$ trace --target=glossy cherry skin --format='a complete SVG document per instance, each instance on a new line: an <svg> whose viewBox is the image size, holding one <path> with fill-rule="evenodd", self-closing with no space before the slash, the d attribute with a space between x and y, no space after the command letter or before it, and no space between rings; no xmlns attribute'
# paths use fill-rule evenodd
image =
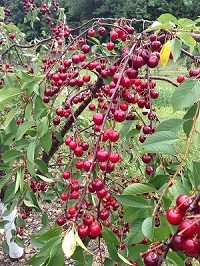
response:
<svg viewBox="0 0 200 266"><path fill-rule="evenodd" d="M158 256L155 252L152 251L152 252L147 253L144 257L144 264L147 266L157 266L158 264L159 257Z"/></svg>
<svg viewBox="0 0 200 266"><path fill-rule="evenodd" d="M180 194L176 200L176 205L181 211L185 211L189 208L191 203L192 203L192 200L188 195L182 194L181 195Z"/></svg>
<svg viewBox="0 0 200 266"><path fill-rule="evenodd" d="M196 239L190 238L186 238L184 242L183 243L183 250L185 253L187 255L191 257L197 257L199 252L199 241Z"/></svg>
<svg viewBox="0 0 200 266"><path fill-rule="evenodd" d="M183 216L184 218L185 213L179 210L179 209L175 207L170 209L169 209L166 214L166 217L169 223L173 225L177 225L181 223Z"/></svg>

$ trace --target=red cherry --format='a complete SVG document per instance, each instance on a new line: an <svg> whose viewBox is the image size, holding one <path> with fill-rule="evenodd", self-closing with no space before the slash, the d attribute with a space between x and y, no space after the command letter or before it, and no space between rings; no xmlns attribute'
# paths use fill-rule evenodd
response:
<svg viewBox="0 0 200 266"><path fill-rule="evenodd" d="M161 42L156 40L152 42L151 45L151 46L154 51L158 51L161 47Z"/></svg>
<svg viewBox="0 0 200 266"><path fill-rule="evenodd" d="M75 206L70 206L68 210L68 213L72 216L74 216L76 214L76 210Z"/></svg>
<svg viewBox="0 0 200 266"><path fill-rule="evenodd" d="M88 34L89 37L94 37L95 35L95 31L93 29L89 29L87 34Z"/></svg>
<svg viewBox="0 0 200 266"><path fill-rule="evenodd" d="M82 46L82 50L85 54L89 53L91 48L90 47L90 46L86 44Z"/></svg>
<svg viewBox="0 0 200 266"><path fill-rule="evenodd" d="M112 42L108 42L106 46L108 50L113 50L115 46L116 45Z"/></svg>
<svg viewBox="0 0 200 266"><path fill-rule="evenodd" d="M76 164L75 164L77 169L82 169L83 167L83 161L77 161Z"/></svg>
<svg viewBox="0 0 200 266"><path fill-rule="evenodd" d="M97 125L102 125L104 117L104 115L100 113L95 113L93 116L93 122Z"/></svg>
<svg viewBox="0 0 200 266"><path fill-rule="evenodd" d="M184 218L185 213L179 210L179 209L175 207L170 209L169 209L166 214L166 217L169 223L173 225L177 225L181 223L183 216Z"/></svg>
<svg viewBox="0 0 200 266"><path fill-rule="evenodd" d="M91 223L95 221L95 217L91 214L85 214L83 217L83 224L88 225L88 227Z"/></svg>
<svg viewBox="0 0 200 266"><path fill-rule="evenodd" d="M60 196L61 200L66 201L68 198L68 193L67 192L63 192Z"/></svg>
<svg viewBox="0 0 200 266"><path fill-rule="evenodd" d="M90 233L94 236L97 236L101 234L102 230L100 223L96 221L97 222L92 222L89 227L89 229Z"/></svg>
<svg viewBox="0 0 200 266"><path fill-rule="evenodd" d="M146 170L147 175L152 176L154 173L154 167L152 166L148 166L147 165Z"/></svg>
<svg viewBox="0 0 200 266"><path fill-rule="evenodd" d="M83 153L83 148L81 146L77 146L74 150L74 153L77 157L81 157Z"/></svg>
<svg viewBox="0 0 200 266"><path fill-rule="evenodd" d="M115 121L119 122L123 122L124 121L126 117L126 113L124 111L120 110L116 110L114 113L114 117Z"/></svg>
<svg viewBox="0 0 200 266"><path fill-rule="evenodd" d="M102 179L100 178L95 178L94 180L93 178L92 185L93 189L96 191L98 191L104 188L104 183Z"/></svg>
<svg viewBox="0 0 200 266"><path fill-rule="evenodd" d="M101 220L105 220L108 219L109 215L109 211L105 209L103 209L99 211L99 217Z"/></svg>
<svg viewBox="0 0 200 266"><path fill-rule="evenodd" d="M105 162L109 159L109 155L108 151L104 150L101 150L97 151L97 153L96 158L101 162Z"/></svg>
<svg viewBox="0 0 200 266"><path fill-rule="evenodd" d="M127 77L131 79L135 79L138 75L138 70L137 70L133 68L128 68L125 73L126 73Z"/></svg>
<svg viewBox="0 0 200 266"><path fill-rule="evenodd" d="M70 196L71 196L71 199L78 199L79 195L79 192L77 191L73 191Z"/></svg>
<svg viewBox="0 0 200 266"><path fill-rule="evenodd" d="M151 156L147 154L144 154L142 157L142 161L146 164L150 163L151 159Z"/></svg>
<svg viewBox="0 0 200 266"><path fill-rule="evenodd" d="M64 171L62 174L63 179L69 179L71 175L70 172L71 171Z"/></svg>
<svg viewBox="0 0 200 266"><path fill-rule="evenodd" d="M119 162L120 158L119 154L117 153L111 153L113 154L109 154L109 159L112 163L116 163Z"/></svg>
<svg viewBox="0 0 200 266"><path fill-rule="evenodd" d="M184 237L177 234L173 235L172 239L172 243L173 247L176 251L183 251L183 245Z"/></svg>
<svg viewBox="0 0 200 266"><path fill-rule="evenodd" d="M199 251L199 243L198 239L188 238L186 238L183 243L183 250L185 253L187 255L191 257L198 257Z"/></svg>
<svg viewBox="0 0 200 266"><path fill-rule="evenodd" d="M180 83L184 81L186 79L185 76L181 75L177 77L177 82Z"/></svg>
<svg viewBox="0 0 200 266"><path fill-rule="evenodd" d="M133 59L132 63L134 68L136 69L140 68L144 65L144 61L142 57L140 56L134 56Z"/></svg>
<svg viewBox="0 0 200 266"><path fill-rule="evenodd" d="M106 33L106 29L105 28L101 26L102 27L99 27L97 31L100 36L104 36Z"/></svg>
<svg viewBox="0 0 200 266"><path fill-rule="evenodd" d="M176 200L176 205L181 211L185 211L189 208L191 203L192 203L192 199L188 196L184 194L181 194L181 196L180 194Z"/></svg>
<svg viewBox="0 0 200 266"><path fill-rule="evenodd" d="M76 64L78 64L80 61L79 55L73 55L72 58L72 62Z"/></svg>
<svg viewBox="0 0 200 266"><path fill-rule="evenodd" d="M182 221L181 222L179 226L179 230L182 231L181 234L184 237L190 237L192 236L197 232L198 224L193 222L193 220L186 219Z"/></svg>
<svg viewBox="0 0 200 266"><path fill-rule="evenodd" d="M158 57L155 55L151 55L148 60L147 63L147 64L150 68L154 68L158 65L159 61Z"/></svg>
<svg viewBox="0 0 200 266"><path fill-rule="evenodd" d="M70 150L75 150L78 144L76 143L78 142L72 141L69 143L69 146Z"/></svg>
<svg viewBox="0 0 200 266"><path fill-rule="evenodd" d="M147 266L157 266L158 264L159 257L158 256L155 252L152 251L150 252L146 254L145 253L144 260L144 264Z"/></svg>
<svg viewBox="0 0 200 266"><path fill-rule="evenodd" d="M57 220L57 224L60 226L64 225L66 221L65 217L64 216L60 216Z"/></svg>
<svg viewBox="0 0 200 266"><path fill-rule="evenodd" d="M79 225L78 228L78 235L82 238L86 238L89 234L90 230L89 232L89 228L88 225L82 224L84 225Z"/></svg>
<svg viewBox="0 0 200 266"><path fill-rule="evenodd" d="M107 193L107 190L105 188L101 188L103 189L96 191L97 197L101 199L105 197Z"/></svg>
<svg viewBox="0 0 200 266"><path fill-rule="evenodd" d="M115 131L110 131L108 135L108 137L111 142L115 142L119 139L120 135L119 132Z"/></svg>
<svg viewBox="0 0 200 266"><path fill-rule="evenodd" d="M114 30L113 29L110 33L110 35L111 39L116 40L120 37L119 36L118 33Z"/></svg>
<svg viewBox="0 0 200 266"><path fill-rule="evenodd" d="M53 124L55 125L59 125L60 123L60 118L58 117L54 118L53 119Z"/></svg>

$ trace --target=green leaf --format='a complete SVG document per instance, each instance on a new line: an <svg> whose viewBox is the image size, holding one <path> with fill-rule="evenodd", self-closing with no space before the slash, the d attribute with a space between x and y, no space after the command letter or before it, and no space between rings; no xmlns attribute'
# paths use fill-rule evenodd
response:
<svg viewBox="0 0 200 266"><path fill-rule="evenodd" d="M15 197L17 196L14 194L15 184L15 182L14 182L10 184L6 189L3 200L3 203L7 203L8 202Z"/></svg>
<svg viewBox="0 0 200 266"><path fill-rule="evenodd" d="M41 173L47 173L48 172L48 168L46 163L44 161L37 159L35 159L35 163L38 168L39 169Z"/></svg>
<svg viewBox="0 0 200 266"><path fill-rule="evenodd" d="M41 257L45 257L48 258L48 255L49 257L51 251L53 248L54 247L59 244L61 243L62 239L62 237L60 236L56 236L52 238L47 241L43 246L39 252L39 254L38 252L36 256L37 258Z"/></svg>
<svg viewBox="0 0 200 266"><path fill-rule="evenodd" d="M184 260L175 252L169 251L167 254L167 261L171 261L170 262L174 264L172 265L184 266L185 264Z"/></svg>
<svg viewBox="0 0 200 266"><path fill-rule="evenodd" d="M5 175L4 176L0 178L0 190L4 187L7 182L11 179L12 175L12 173Z"/></svg>
<svg viewBox="0 0 200 266"><path fill-rule="evenodd" d="M5 16L5 15L2 5L0 8L0 18L4 20Z"/></svg>
<svg viewBox="0 0 200 266"><path fill-rule="evenodd" d="M199 100L200 96L200 82L196 79L188 78L190 79L187 79L180 84L173 94L172 99L172 104L174 111L180 110L184 108L188 108L190 107Z"/></svg>
<svg viewBox="0 0 200 266"><path fill-rule="evenodd" d="M41 221L43 225L48 226L48 225L50 221L48 217L48 214L46 213L45 212L42 216Z"/></svg>
<svg viewBox="0 0 200 266"><path fill-rule="evenodd" d="M138 244L140 245L131 246L129 249L129 259L135 261L136 261L141 257L140 254L141 253L145 252L148 248L148 246L146 245Z"/></svg>
<svg viewBox="0 0 200 266"><path fill-rule="evenodd" d="M153 217L149 217L145 219L142 224L142 231L145 237L147 237L151 242L153 239L154 229L155 225L155 221Z"/></svg>
<svg viewBox="0 0 200 266"><path fill-rule="evenodd" d="M161 15L157 18L158 21L162 23L166 23L171 22L175 24L178 24L178 22L175 16L174 16L169 13L165 13Z"/></svg>
<svg viewBox="0 0 200 266"><path fill-rule="evenodd" d="M24 167L22 168L20 168L17 172L16 176L15 189L14 193L16 193L18 190L19 188L21 192L23 189L24 174Z"/></svg>
<svg viewBox="0 0 200 266"><path fill-rule="evenodd" d="M116 235L117 234L114 234L112 230L108 228L104 227L103 228L102 235L107 245L112 244L113 244L117 247L119 245L119 241Z"/></svg>
<svg viewBox="0 0 200 266"><path fill-rule="evenodd" d="M57 265L60 266L64 266L65 264L65 260L64 253L62 249L62 245L61 243L53 247L50 253L50 258L48 263L47 266L53 266Z"/></svg>
<svg viewBox="0 0 200 266"><path fill-rule="evenodd" d="M179 132L178 131L181 127L184 121L183 119L176 118L172 118L161 122L158 126L156 130L156 132L163 131L173 131L175 133Z"/></svg>
<svg viewBox="0 0 200 266"><path fill-rule="evenodd" d="M178 32L177 35L181 40L182 42L188 46L194 46L196 45L196 41L195 40L188 32Z"/></svg>
<svg viewBox="0 0 200 266"><path fill-rule="evenodd" d="M175 38L171 40L170 43L171 51L173 55L173 58L174 64L180 56L181 52L181 45L182 47L181 41L176 38Z"/></svg>
<svg viewBox="0 0 200 266"><path fill-rule="evenodd" d="M38 177L42 180L48 183L50 183L54 182L54 180L50 178L46 177L42 175L37 174L37 178Z"/></svg>
<svg viewBox="0 0 200 266"><path fill-rule="evenodd" d="M148 201L141 197L129 195L114 195L115 198L122 204L126 206L128 206L138 208L151 208L151 207L148 203Z"/></svg>
<svg viewBox="0 0 200 266"><path fill-rule="evenodd" d="M4 229L4 228L7 223L9 223L9 221L5 220L4 221L0 221L0 229Z"/></svg>
<svg viewBox="0 0 200 266"><path fill-rule="evenodd" d="M63 232L63 228L61 227L56 227L54 228L53 228L40 235L35 235L34 237L39 241L47 241L52 238L56 236L61 236Z"/></svg>
<svg viewBox="0 0 200 266"><path fill-rule="evenodd" d="M42 211L36 196L32 191L27 191L26 196L26 198L36 206L36 210L39 212L43 212Z"/></svg>
<svg viewBox="0 0 200 266"><path fill-rule="evenodd" d="M4 130L6 130L12 120L16 115L17 111L18 113L19 107L16 107L12 109L7 113L6 118L4 122Z"/></svg>
<svg viewBox="0 0 200 266"><path fill-rule="evenodd" d="M126 139L128 139L135 136L136 135L140 133L140 131L136 129L133 129L129 131L126 136Z"/></svg>
<svg viewBox="0 0 200 266"><path fill-rule="evenodd" d="M20 32L20 29L16 26L14 24L8 23L10 24L5 25L5 28L10 32Z"/></svg>
<svg viewBox="0 0 200 266"><path fill-rule="evenodd" d="M16 237L14 242L20 247L24 248L25 246L23 241L22 238L18 237Z"/></svg>
<svg viewBox="0 0 200 266"><path fill-rule="evenodd" d="M198 188L200 184L200 163L195 161L193 161L192 164L193 175L195 184L195 187Z"/></svg>
<svg viewBox="0 0 200 266"><path fill-rule="evenodd" d="M23 123L18 127L17 132L15 138L16 140L20 140L22 137L28 130L29 129L35 124L35 121L27 121Z"/></svg>
<svg viewBox="0 0 200 266"><path fill-rule="evenodd" d="M35 151L36 144L34 140L33 142L31 142L27 149L27 157L30 163L34 163L34 159Z"/></svg>
<svg viewBox="0 0 200 266"><path fill-rule="evenodd" d="M18 96L24 93L23 92L20 87L20 89L18 88L2 88L1 90L0 99L0 103L3 103L4 104L8 102L13 99L16 99L17 97Z"/></svg>
<svg viewBox="0 0 200 266"><path fill-rule="evenodd" d="M150 179L149 184L153 185L156 189L156 190L160 190L158 189L162 188L162 186L166 184L166 183L170 178L170 176L168 175L156 175L156 176Z"/></svg>
<svg viewBox="0 0 200 266"><path fill-rule="evenodd" d="M117 254L122 261L128 265L132 265L132 263L131 263L123 256L122 256L118 251Z"/></svg>
<svg viewBox="0 0 200 266"><path fill-rule="evenodd" d="M6 240L5 239L2 243L2 248L5 253L9 254L9 246Z"/></svg>
<svg viewBox="0 0 200 266"><path fill-rule="evenodd" d="M29 207L35 207L36 209L36 207L33 203L29 201L24 199L24 204Z"/></svg>
<svg viewBox="0 0 200 266"><path fill-rule="evenodd" d="M37 134L38 132L39 137L41 137L48 132L48 124L49 126L48 117L46 116L42 118L39 124L37 130Z"/></svg>
<svg viewBox="0 0 200 266"><path fill-rule="evenodd" d="M47 132L47 133L43 135L40 139L41 144L45 152L48 154L50 150L52 143L52 137L50 133L51 132Z"/></svg>
<svg viewBox="0 0 200 266"><path fill-rule="evenodd" d="M75 252L74 253L71 257L72 259L79 262L80 263L82 263L82 265L85 265L86 263L85 257L83 251L83 250L80 246L76 246Z"/></svg>
<svg viewBox="0 0 200 266"><path fill-rule="evenodd" d="M129 130L135 121L133 120L126 120L123 124L120 130L120 136L122 139L126 137Z"/></svg>
<svg viewBox="0 0 200 266"><path fill-rule="evenodd" d="M144 220L145 219L139 218L135 219L135 220L131 222L131 227L129 232L125 239L125 242L127 246L134 244L138 244L139 243L144 239L144 235L142 231L142 224ZM144 210L143 211L144 213Z"/></svg>
<svg viewBox="0 0 200 266"><path fill-rule="evenodd" d="M155 241L159 241L161 242L164 240L162 239L167 239L171 233L170 227L167 225L163 226L163 225L159 227L156 227L154 231L154 235L153 238L157 240Z"/></svg>
<svg viewBox="0 0 200 266"><path fill-rule="evenodd" d="M149 192L149 193L153 192L157 191L156 190L152 185L139 183L135 183L130 185L126 188L124 190L122 195L132 195L141 194Z"/></svg>
<svg viewBox="0 0 200 266"><path fill-rule="evenodd" d="M183 123L183 127L184 133L185 133L187 137L189 137L191 130L193 126L194 121L192 120L187 120Z"/></svg>
<svg viewBox="0 0 200 266"><path fill-rule="evenodd" d="M9 162L16 159L20 157L22 153L20 152L22 151L18 151L14 149L6 151L5 151L2 157L2 158L5 163L8 162Z"/></svg>
<svg viewBox="0 0 200 266"><path fill-rule="evenodd" d="M176 153L175 149L170 145L172 144L180 138L173 132L167 131L159 131L161 132L156 132L148 137L144 143L141 146L145 152L156 152L161 153L174 154Z"/></svg>

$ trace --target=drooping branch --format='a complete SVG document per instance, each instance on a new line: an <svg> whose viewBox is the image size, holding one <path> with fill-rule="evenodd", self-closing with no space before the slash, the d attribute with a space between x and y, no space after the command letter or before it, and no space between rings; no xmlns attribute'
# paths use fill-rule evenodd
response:
<svg viewBox="0 0 200 266"><path fill-rule="evenodd" d="M160 80L165 81L171 84L176 87L178 87L178 84L169 78L161 76L150 76L148 77L152 80ZM147 77L144 75L139 75L138 78L139 78L143 79Z"/></svg>
<svg viewBox="0 0 200 266"><path fill-rule="evenodd" d="M64 137L73 124L74 122L74 118L77 118L85 109L91 101L93 99L93 95L103 86L103 80L101 76L99 76L96 82L93 86L90 87L91 93L91 94L76 110L73 115L73 116L71 115L68 120L62 128L60 132L61 136ZM58 149L60 145L64 144L63 143L57 139L53 141L51 148L48 154L45 152L43 153L42 160L46 163L48 164L49 161Z"/></svg>

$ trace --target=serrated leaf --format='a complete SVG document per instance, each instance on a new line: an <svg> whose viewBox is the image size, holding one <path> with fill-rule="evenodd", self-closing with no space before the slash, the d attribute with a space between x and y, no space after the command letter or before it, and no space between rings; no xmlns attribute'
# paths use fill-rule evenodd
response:
<svg viewBox="0 0 200 266"><path fill-rule="evenodd" d="M175 252L169 251L167 255L167 260L168 260L172 263L174 264L172 265L184 266L185 264L184 260Z"/></svg>
<svg viewBox="0 0 200 266"><path fill-rule="evenodd" d="M170 145L172 144L178 140L179 138L174 132L168 131L159 131L161 132L156 132L148 137L145 142L141 145L141 148L146 152L154 152L171 154L175 154L176 152L176 151L173 146Z"/></svg>
<svg viewBox="0 0 200 266"><path fill-rule="evenodd" d="M20 157L22 153L20 152L22 151L18 151L13 149L11 150L5 151L3 155L2 154L2 158L5 163L16 159Z"/></svg>
<svg viewBox="0 0 200 266"><path fill-rule="evenodd" d="M170 178L170 176L168 175L156 175L156 176L151 178L149 182L149 184L151 184L157 189L155 190L159 190L165 183L166 185L166 183Z"/></svg>
<svg viewBox="0 0 200 266"><path fill-rule="evenodd" d="M15 138L16 140L20 140L22 137L28 130L29 129L35 124L35 121L27 121L23 123L18 127Z"/></svg>
<svg viewBox="0 0 200 266"><path fill-rule="evenodd" d="M34 163L34 159L35 151L36 144L34 140L33 142L31 142L27 149L27 157L30 162L30 163Z"/></svg>
<svg viewBox="0 0 200 266"><path fill-rule="evenodd" d="M149 217L145 219L142 224L142 231L145 237L146 237L151 241L152 241L154 232L155 225L155 221L153 217Z"/></svg>
<svg viewBox="0 0 200 266"><path fill-rule="evenodd" d="M50 258L48 262L47 266L54 266L56 265L63 266L65 265L65 261L64 254L62 249L62 245L61 244L57 244L59 245L54 246L51 251L50 254Z"/></svg>
<svg viewBox="0 0 200 266"><path fill-rule="evenodd" d="M121 255L118 251L117 254L122 261L128 265L132 265L132 263L131 263L122 255Z"/></svg>
<svg viewBox="0 0 200 266"><path fill-rule="evenodd" d="M153 192L157 191L156 190L152 185L139 183L135 183L130 185L126 188L124 190L122 195L130 195L141 194L149 192L149 193Z"/></svg>
<svg viewBox="0 0 200 266"><path fill-rule="evenodd" d="M157 19L158 21L162 23L171 22L175 24L179 23L178 22L176 18L176 17L169 13L163 13L165 14L161 14Z"/></svg>
<svg viewBox="0 0 200 266"><path fill-rule="evenodd" d="M48 225L50 221L48 217L48 214L46 213L45 212L42 216L41 221L43 225L48 226Z"/></svg>
<svg viewBox="0 0 200 266"><path fill-rule="evenodd" d="M192 164L193 175L194 177L195 186L197 189L200 185L200 163L195 161L193 161Z"/></svg>
<svg viewBox="0 0 200 266"><path fill-rule="evenodd" d="M7 182L11 179L12 175L12 173L10 174L8 174L0 178L0 190L4 187Z"/></svg>
<svg viewBox="0 0 200 266"><path fill-rule="evenodd" d="M190 107L199 100L200 96L200 82L196 79L189 78L182 82L175 91L172 96L172 104L174 111L180 110L184 108L188 108Z"/></svg>
<svg viewBox="0 0 200 266"><path fill-rule="evenodd" d="M130 195L114 195L115 198L122 204L126 206L128 206L138 208L151 208L151 206L147 203L149 202L141 197L134 196Z"/></svg>
<svg viewBox="0 0 200 266"><path fill-rule="evenodd" d="M135 121L133 120L126 120L123 124L120 130L120 136L122 139L126 137L129 130Z"/></svg>
<svg viewBox="0 0 200 266"><path fill-rule="evenodd" d="M116 234L114 234L112 230L108 228L104 227L103 226L102 234L103 238L108 246L110 243L111 243L115 245L116 246L118 246L119 242L117 237Z"/></svg>
<svg viewBox="0 0 200 266"><path fill-rule="evenodd" d="M178 32L177 35L181 40L182 42L188 46L194 46L196 45L196 41L195 40L188 32Z"/></svg>
<svg viewBox="0 0 200 266"><path fill-rule="evenodd" d="M34 237L39 241L44 241L42 242L46 241L45 242L52 238L56 236L61 236L63 232L63 228L61 227L56 227L54 228L49 230L45 232L40 235L35 235Z"/></svg>
<svg viewBox="0 0 200 266"><path fill-rule="evenodd" d="M6 118L4 122L4 130L6 130L12 120L16 115L17 111L18 113L19 107L14 107L16 108L13 108L7 113Z"/></svg>
<svg viewBox="0 0 200 266"><path fill-rule="evenodd" d="M48 124L49 126L48 117L46 116L42 118L38 126L37 131L39 137L41 137L48 132Z"/></svg>
<svg viewBox="0 0 200 266"><path fill-rule="evenodd" d="M39 169L41 173L47 173L48 172L48 168L46 163L44 161L37 159L35 159L35 163L38 168Z"/></svg>
<svg viewBox="0 0 200 266"><path fill-rule="evenodd" d="M42 175L37 174L36 176L40 178L42 180L48 183L50 183L54 182L54 180L50 178L46 177Z"/></svg>
<svg viewBox="0 0 200 266"><path fill-rule="evenodd" d="M163 67L166 67L167 64L169 59L170 51L170 41L167 41L162 47L161 51L160 52L160 61Z"/></svg>
<svg viewBox="0 0 200 266"><path fill-rule="evenodd" d="M172 132L177 133L179 129L180 129L182 125L185 120L177 118L172 118L161 122L156 129L156 132L163 131L174 131Z"/></svg>
<svg viewBox="0 0 200 266"><path fill-rule="evenodd" d="M182 47L181 41L176 38L175 38L171 40L170 43L171 51L173 55L173 58L174 64L180 56L181 52L181 45Z"/></svg>
<svg viewBox="0 0 200 266"><path fill-rule="evenodd" d="M36 257L38 258L43 257L47 259L48 258L50 253L54 246L55 246L61 243L62 239L62 237L61 236L57 236L55 237L54 237L47 241L43 246L39 252L40 253L37 253Z"/></svg>
<svg viewBox="0 0 200 266"><path fill-rule="evenodd" d="M24 93L23 92L21 89L17 88L2 88L1 90L0 99L0 103L5 103L13 99L16 99L17 97L18 96Z"/></svg>

